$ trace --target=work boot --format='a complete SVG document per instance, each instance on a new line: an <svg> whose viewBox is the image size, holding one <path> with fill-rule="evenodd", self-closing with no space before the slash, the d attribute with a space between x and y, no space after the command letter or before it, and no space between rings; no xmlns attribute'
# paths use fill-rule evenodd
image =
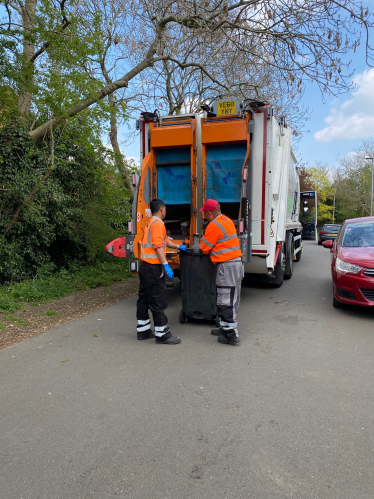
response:
<svg viewBox="0 0 374 499"><path fill-rule="evenodd" d="M181 343L181 339L179 337L175 337L171 335L170 330L169 332L160 337L156 336L156 340L155 340L157 344L161 344L174 345Z"/></svg>
<svg viewBox="0 0 374 499"><path fill-rule="evenodd" d="M149 330L137 333L137 339L141 341L149 339L154 338L156 337L154 333L150 328Z"/></svg>
<svg viewBox="0 0 374 499"><path fill-rule="evenodd" d="M225 334L221 334L218 338L218 342L219 342L223 344L229 344L234 346L238 346L240 343L240 338L236 336L229 337Z"/></svg>
<svg viewBox="0 0 374 499"><path fill-rule="evenodd" d="M220 328L215 328L211 330L211 334L215 336L219 336L223 333L222 332Z"/></svg>
<svg viewBox="0 0 374 499"><path fill-rule="evenodd" d="M221 334L221 332L218 338L218 342L222 343L223 344L229 344L229 340L225 334Z"/></svg>

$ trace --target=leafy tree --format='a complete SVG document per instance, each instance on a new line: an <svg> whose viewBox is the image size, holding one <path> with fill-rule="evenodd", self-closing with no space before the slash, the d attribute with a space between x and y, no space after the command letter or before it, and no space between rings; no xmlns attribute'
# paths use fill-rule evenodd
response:
<svg viewBox="0 0 374 499"><path fill-rule="evenodd" d="M73 261L92 262L102 253L107 242L125 232L125 224L129 217L129 195L113 163L113 153L103 146L88 113L83 113L62 130L35 142L30 140L27 129L20 124L4 127L0 131L0 230L4 235L0 240L0 280L20 280L35 276L41 266L51 270L67 266ZM80 134L75 133L79 126Z"/></svg>
<svg viewBox="0 0 374 499"><path fill-rule="evenodd" d="M7 67L12 67L13 73L8 72L9 82L19 95L19 112L29 114L35 94L50 95L51 101L59 103L56 110L46 118L40 118L29 134L33 140L43 137L51 125L56 127L90 107L101 102L120 89L127 89L126 97L131 98L136 92L144 71L156 65L162 67L167 60L182 69L197 68L209 80L223 89L231 90L226 80L221 81L220 75L231 66L235 69L235 81L238 88L248 82L247 73L251 66L263 67L279 75L290 90L301 91L305 79L316 81L323 92L338 93L350 87L352 74L342 60L344 55L356 49L361 39L361 30L366 35L367 62L371 62L372 50L369 44L369 32L373 25L368 12L359 2L348 0L343 3L327 0L286 2L282 0L273 0L266 2L247 0L184 0L165 2L158 0L136 0L125 4L115 0L103 0L94 2L72 3L65 0L38 0L1 0L8 10L9 19L3 21L1 50ZM117 10L121 18L117 32L105 56L116 61L109 82L94 64L89 64L90 57L105 52L104 47L107 37L102 28L103 13ZM235 65L235 53L240 62L245 59L246 64ZM66 95L58 81L65 80Z"/></svg>
<svg viewBox="0 0 374 499"><path fill-rule="evenodd" d="M300 189L301 191L306 190L315 190L317 193L317 224L322 225L325 223L332 222L333 202L333 198L335 193L335 189L331 177L331 172L327 165L322 163L316 163L316 166L312 167L304 167L302 171L304 182L303 189Z"/></svg>
<svg viewBox="0 0 374 499"><path fill-rule="evenodd" d="M307 167L303 166L300 169L300 192L309 191L311 191L315 190L313 181L311 177L311 174Z"/></svg>
<svg viewBox="0 0 374 499"><path fill-rule="evenodd" d="M365 156L373 156L374 152L374 139L370 139L362 142L352 153L340 158L339 165L335 178L335 182L337 206L337 214L340 220L351 218L370 216L371 189L372 165L370 160L365 159Z"/></svg>

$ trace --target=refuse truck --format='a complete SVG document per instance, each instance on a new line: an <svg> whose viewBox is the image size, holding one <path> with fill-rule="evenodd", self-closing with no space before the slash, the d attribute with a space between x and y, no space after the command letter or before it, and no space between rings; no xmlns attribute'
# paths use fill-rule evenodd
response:
<svg viewBox="0 0 374 499"><path fill-rule="evenodd" d="M268 103L248 99L243 101L233 98L219 100L212 106L203 105L202 113L161 116L157 113L142 113L136 124L140 137L141 170L139 178L133 173L134 196L132 218L129 222L129 234L108 244L106 250L115 256L130 258L130 271L136 271L145 226L151 216L150 201L154 198L161 198L165 203L167 209L165 223L168 237L176 243L196 248L204 232L205 224L199 211L206 199L215 199L220 203L222 212L234 221L243 254L243 275L254 276L277 287L292 276L294 262L300 260L302 251L301 226L299 219L300 200L299 183L299 171L292 148L292 134L285 117L275 118L273 107ZM180 253L168 248L167 259L176 276L180 277Z"/></svg>

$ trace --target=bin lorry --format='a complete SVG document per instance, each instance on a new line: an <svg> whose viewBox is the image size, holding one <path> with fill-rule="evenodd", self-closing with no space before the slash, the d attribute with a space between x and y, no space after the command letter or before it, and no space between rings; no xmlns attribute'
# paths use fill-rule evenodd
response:
<svg viewBox="0 0 374 499"><path fill-rule="evenodd" d="M276 119L271 104L248 99L241 102L234 98L217 101L213 106L204 106L202 114L187 114L172 116L161 116L157 113L143 113L136 124L140 134L141 171L138 182L133 172L134 195L132 217L129 223L129 234L108 244L107 251L114 255L136 259L140 257L140 248L145 226L151 216L150 201L154 198L161 198L166 204L166 217L164 221L168 236L177 244L185 244L190 247L198 245L204 231L204 223L200 209L207 198L215 199L220 203L222 212L234 221L242 250L244 275L258 275L264 281L278 287L282 285L283 279L292 277L293 263L300 260L302 251L301 228L299 221L300 198L299 187L299 173L292 147L292 133L285 118ZM176 276L180 276L180 256L177 251L168 250L167 259ZM137 260L130 261L130 270L137 271Z"/></svg>

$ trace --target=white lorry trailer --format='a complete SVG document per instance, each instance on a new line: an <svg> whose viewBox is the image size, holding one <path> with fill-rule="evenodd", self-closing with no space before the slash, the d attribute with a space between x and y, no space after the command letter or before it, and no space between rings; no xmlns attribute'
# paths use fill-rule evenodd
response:
<svg viewBox="0 0 374 499"><path fill-rule="evenodd" d="M259 275L263 280L280 287L284 278L292 278L293 262L300 260L302 248L301 234L302 228L298 218L300 201L299 188L299 172L292 149L292 134L285 119L276 120L272 106L266 103L249 100L242 102L232 99L224 99L200 114L191 114L161 117L156 113L143 113L137 124L140 133L141 173L135 188L132 219L129 225L129 235L108 243L107 251L117 256L139 258L144 228L150 216L149 202L156 197L163 199L167 208L167 218L165 222L168 234L178 244L196 245L203 234L204 224L199 211L206 199L213 198L220 203L222 211L235 222L242 250L245 275ZM170 249L167 258L177 276L180 265L179 254Z"/></svg>

